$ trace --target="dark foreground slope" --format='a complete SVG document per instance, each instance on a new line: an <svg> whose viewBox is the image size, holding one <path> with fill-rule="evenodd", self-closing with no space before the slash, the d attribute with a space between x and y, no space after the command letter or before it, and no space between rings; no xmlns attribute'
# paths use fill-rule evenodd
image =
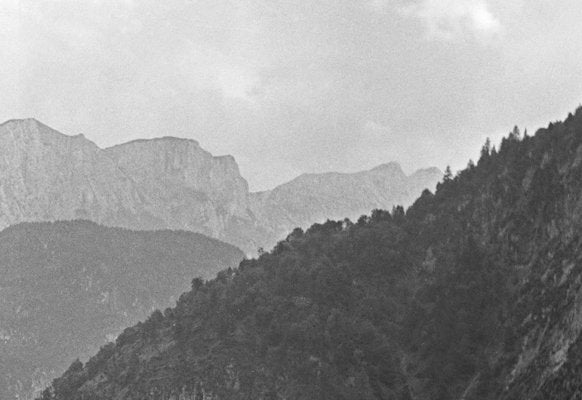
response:
<svg viewBox="0 0 582 400"><path fill-rule="evenodd" d="M130 328L84 365L76 363L44 393L44 399L72 400L83 399L392 399L404 400L497 399L568 399L581 397L582 311L582 109L576 115L538 131L534 137L521 138L516 129L495 151L484 146L480 160L454 177L446 176L434 195L426 191L406 213L399 207L390 212L376 211L354 223L343 221L315 225L305 232L297 230L269 252L207 282L194 281L192 290L182 296L175 308L152 314L148 321Z"/></svg>
<svg viewBox="0 0 582 400"><path fill-rule="evenodd" d="M78 357L87 357L126 328L147 317L154 309L175 304L175 299L189 287L189 282L196 276L213 277L219 269L235 265L242 259L243 253L234 247L199 234L167 231L151 232L139 232L103 227L88 221L20 224L0 231L0 399L28 398L36 390L40 390L54 377L63 373L67 366Z"/></svg>

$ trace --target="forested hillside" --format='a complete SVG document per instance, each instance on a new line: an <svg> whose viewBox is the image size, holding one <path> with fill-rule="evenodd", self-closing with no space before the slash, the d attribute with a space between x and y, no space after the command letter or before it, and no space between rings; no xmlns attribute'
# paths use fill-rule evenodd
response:
<svg viewBox="0 0 582 400"><path fill-rule="evenodd" d="M407 210L375 211L354 221L334 221L314 225L305 232L297 229L271 251L254 260L243 261L238 268L225 270L211 281L194 280L190 291L182 295L176 307L153 313L145 323L131 327L84 365L78 361L42 395L44 400L151 399L392 399L404 400L495 399L573 399L581 397L582 261L582 108L573 115L528 137L515 129L496 150L484 145L480 159L455 176L447 173L434 194L427 191Z"/></svg>
<svg viewBox="0 0 582 400"><path fill-rule="evenodd" d="M85 359L96 352L100 346L115 338L123 329L145 319L154 309L173 305L193 277L213 278L218 270L239 264L243 256L241 251L230 245L195 233L166 231L150 232L137 232L121 229L103 227L88 221L51 223L29 223L13 226L0 232L0 399L26 399L41 391L54 377L62 374L68 365L78 357Z"/></svg>

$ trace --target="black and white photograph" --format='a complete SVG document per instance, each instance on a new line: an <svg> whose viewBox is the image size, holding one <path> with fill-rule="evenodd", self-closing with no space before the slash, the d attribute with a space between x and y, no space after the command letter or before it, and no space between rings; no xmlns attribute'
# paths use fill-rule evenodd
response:
<svg viewBox="0 0 582 400"><path fill-rule="evenodd" d="M0 400L582 400L582 0L0 0Z"/></svg>

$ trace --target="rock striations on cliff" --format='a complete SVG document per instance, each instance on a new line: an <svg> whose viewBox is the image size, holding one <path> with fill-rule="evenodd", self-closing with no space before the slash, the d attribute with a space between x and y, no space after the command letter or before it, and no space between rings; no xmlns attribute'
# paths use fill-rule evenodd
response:
<svg viewBox="0 0 582 400"><path fill-rule="evenodd" d="M246 182L240 175L236 164L231 157L214 157L202 149L195 141L168 137L151 140L138 140L103 150L83 136L66 136L33 119L8 121L0 126L0 228L24 221L44 221L86 219L107 225L138 229L180 229L198 232L227 241L244 248L249 248L249 243L230 233L237 224L250 224L254 222L248 212L248 190Z"/></svg>
<svg viewBox="0 0 582 400"><path fill-rule="evenodd" d="M269 248L288 231L297 226L306 227L311 223L341 216L356 217L375 208L390 208L397 204L408 205L426 187L433 187L442 175L437 169L422 170L407 178L396 164L388 164L369 171L353 174L314 174L302 176L269 192L250 193L245 179L241 176L234 158L230 156L213 156L193 140L165 137L148 140L138 140L104 149L100 148L82 135L72 136L64 135L33 119L8 121L0 126L0 228L24 221L45 221L87 219L106 225L138 229L181 229L202 233L235 245L251 254L261 247Z"/></svg>
<svg viewBox="0 0 582 400"><path fill-rule="evenodd" d="M196 141L171 137L164 137L150 140L138 140L108 148L104 152L134 183L148 201L147 210L159 221L151 220L151 227L162 224L175 228L193 231L199 231L210 236L236 243L242 247L246 247L230 234L231 225L250 223L254 222L249 212L248 184L241 176L234 158L230 156L215 157L201 148Z"/></svg>
<svg viewBox="0 0 582 400"><path fill-rule="evenodd" d="M138 219L141 211L140 205L147 201L134 183L101 149L81 135L75 136L66 136L33 119L8 121L0 126L0 228L24 221L65 220L85 218L101 222L116 221L126 214L134 214Z"/></svg>

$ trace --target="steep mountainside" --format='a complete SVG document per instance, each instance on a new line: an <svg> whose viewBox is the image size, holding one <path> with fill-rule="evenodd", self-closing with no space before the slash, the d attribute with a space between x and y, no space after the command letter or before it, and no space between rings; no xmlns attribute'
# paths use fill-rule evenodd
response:
<svg viewBox="0 0 582 400"><path fill-rule="evenodd" d="M107 225L138 229L183 229L210 235L249 250L256 249L256 243L240 234L239 230L244 230L251 238L256 236L254 219L248 213L248 191L246 182L240 175L236 164L231 157L214 157L200 148L195 141L170 138L136 141L104 150L82 136L66 136L34 120L11 120L0 126L0 228L24 221L51 221L83 218Z"/></svg>
<svg viewBox="0 0 582 400"><path fill-rule="evenodd" d="M134 141L102 150L82 135L66 136L32 119L8 121L0 126L0 229L23 221L51 221L83 218L106 225L138 229L180 229L202 233L235 245L249 253L254 253L260 247L270 247L288 231L297 226L306 227L311 222L341 215L357 215L374 207L391 207L402 202L407 205L426 187L433 187L440 176L434 169L421 171L407 178L402 174L369 172L351 175L336 174L337 189L328 184L325 190L317 192L309 178L301 177L268 193L250 194L247 183L241 176L235 161L231 156L215 157L202 149L196 141L170 137ZM359 175L364 180L353 189Z"/></svg>
<svg viewBox="0 0 582 400"><path fill-rule="evenodd" d="M367 171L352 173L305 174L270 191L252 194L253 213L268 227L273 241L268 244L268 248L275 244L275 239L284 238L286 233L296 227L307 228L313 223L320 223L330 219L356 218L374 209L389 209L397 205L410 205L426 187L433 190L436 184L442 177L442 173L436 168L420 170L407 177L397 163L388 163Z"/></svg>
<svg viewBox="0 0 582 400"><path fill-rule="evenodd" d="M130 177L150 201L152 212L160 221L152 223L153 227L160 224L182 229L196 231L246 247L242 237L236 237L233 226L244 226L253 235L253 218L249 212L249 198L248 184L240 175L238 166L231 156L214 157L200 147L198 143L192 140L173 138L161 138L150 140L138 140L109 148L104 151L126 175Z"/></svg>
<svg viewBox="0 0 582 400"><path fill-rule="evenodd" d="M189 282L196 276L211 278L221 269L236 265L243 257L242 252L232 246L196 233L172 231L135 232L117 228L106 228L87 221L50 223L26 223L10 227L0 233L0 399L31 398L33 392L42 388L54 377L60 374L77 357L85 358L120 333L122 329L144 319L154 309L174 305L178 295L189 287Z"/></svg>
<svg viewBox="0 0 582 400"><path fill-rule="evenodd" d="M8 121L0 126L0 224L2 228L23 221L87 218L102 222L114 222L126 214L134 213L137 220L142 216L137 205L145 201L140 191L98 147L82 136L66 136L34 120Z"/></svg>
<svg viewBox="0 0 582 400"><path fill-rule="evenodd" d="M472 163L455 177L447 175L434 194L425 191L409 210L376 211L354 223L346 221L318 223L305 232L298 229L258 259L242 262L238 269L225 271L209 282L194 281L191 291L183 295L174 309L152 314L148 321L126 330L115 343L106 346L86 364L76 363L43 394L43 399L71 400L86 399L396 399L400 400L501 399L576 399L582 397L582 261L582 108L576 114L537 132L535 136L521 138L517 129L504 139L498 152L486 145L476 166Z"/></svg>

